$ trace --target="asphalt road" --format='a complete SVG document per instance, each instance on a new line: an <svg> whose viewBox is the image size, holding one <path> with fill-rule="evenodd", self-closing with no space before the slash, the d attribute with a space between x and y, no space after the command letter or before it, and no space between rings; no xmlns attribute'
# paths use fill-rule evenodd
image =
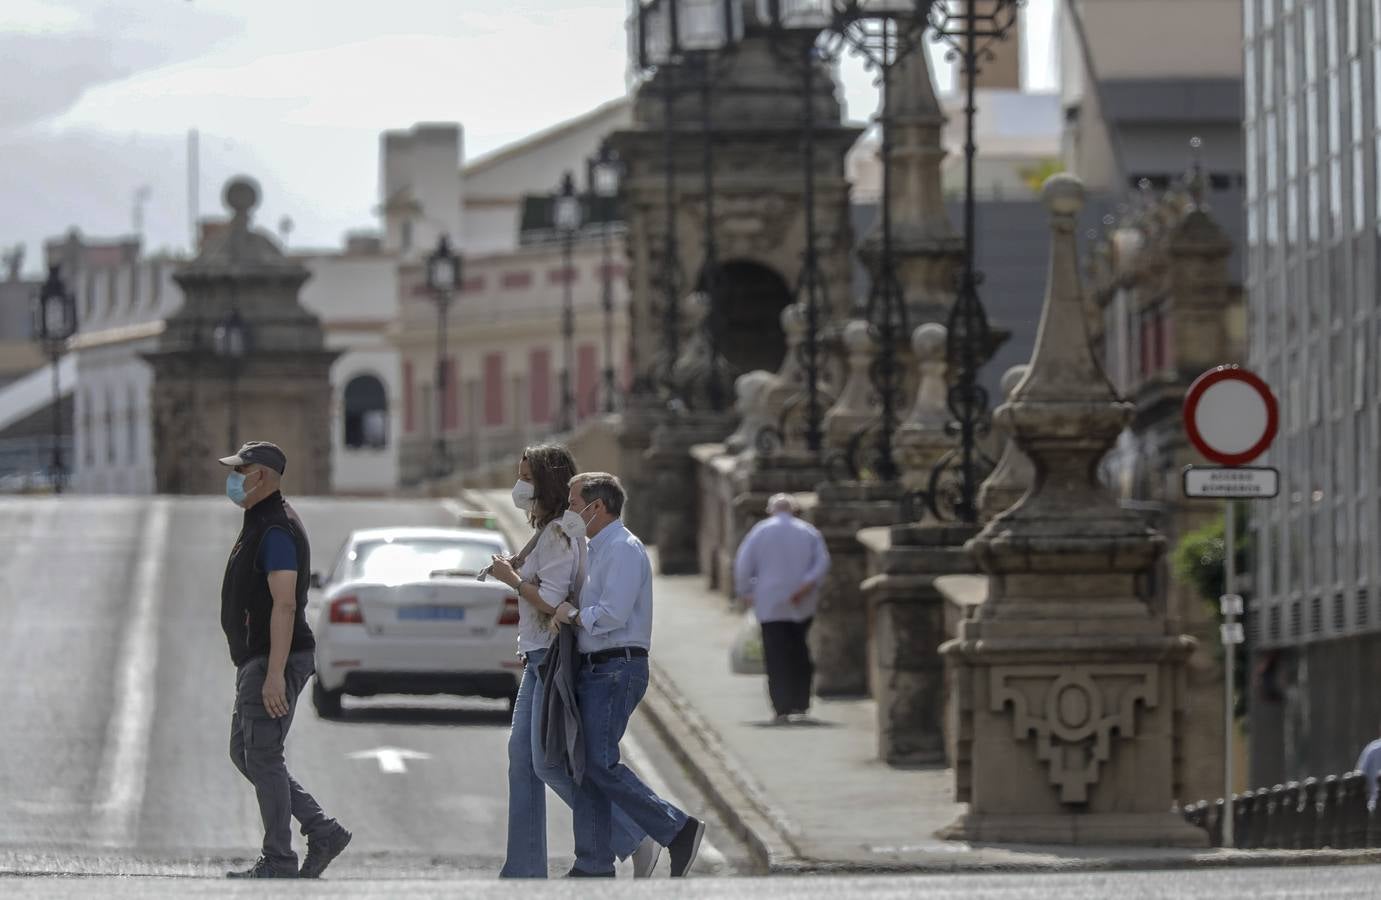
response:
<svg viewBox="0 0 1381 900"><path fill-rule="evenodd" d="M305 697L289 743L289 766L330 812L356 831L355 843L320 883L234 884L221 877L226 867L245 863L255 854L261 834L251 791L229 764L226 747L233 672L218 625L218 589L224 558L238 528L238 514L223 498L0 499L0 712L4 741L0 757L0 897L511 897L516 886L495 880L505 842L507 713L502 702L381 698L348 706L343 722L319 721ZM1350 866L1083 874L760 878L727 877L746 870L745 857L649 729L635 717L624 754L660 792L709 819L712 844L689 882L524 884L523 896L614 896L633 891L665 897L788 898L1094 898L1187 897L1328 898L1381 896L1381 866ZM349 530L367 526L450 523L450 513L432 501L296 500L311 535L319 569L326 566ZM571 861L570 813L552 799L549 826L552 874L562 873ZM351 757L383 748L405 752L406 772L385 772L377 757Z"/></svg>
<svg viewBox="0 0 1381 900"><path fill-rule="evenodd" d="M6 739L0 767L0 873L220 875L228 865L253 858L262 834L251 789L232 768L226 751L234 674L218 624L219 586L224 560L239 526L239 513L221 498L69 498L0 500L0 710ZM320 721L310 705L307 689L289 740L289 768L331 813L355 832L354 844L328 873L337 877L492 877L503 861L506 827L506 707L502 701L379 697L347 705L344 721ZM294 499L311 535L315 569L327 567L349 530L366 526L450 524L455 520L433 501L361 501ZM705 807L647 729L636 721L625 749L634 765L694 811ZM572 839L569 812L554 798L549 801L549 845L553 875L570 867ZM721 831L699 874L732 873L742 855ZM405 772L386 772L377 757L352 757L382 749L404 751ZM0 878L0 896L21 882ZM63 881L69 890L90 882Z"/></svg>

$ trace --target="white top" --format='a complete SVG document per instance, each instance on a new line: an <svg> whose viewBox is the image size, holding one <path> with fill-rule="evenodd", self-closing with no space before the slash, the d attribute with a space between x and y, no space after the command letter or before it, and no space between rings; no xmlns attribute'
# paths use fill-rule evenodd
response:
<svg viewBox="0 0 1381 900"><path fill-rule="evenodd" d="M542 600L553 608L568 598L576 573L586 554L586 539L583 534L569 539L562 530L558 519L545 528L535 547L518 571L524 581L537 583ZM519 600L518 651L524 653L547 649L554 635L538 621L538 611L526 599Z"/></svg>
<svg viewBox="0 0 1381 900"><path fill-rule="evenodd" d="M754 526L739 547L735 562L735 585L738 597L751 597L759 622L802 621L813 617L817 608L820 583L830 567L830 558L823 537L815 527L786 512L779 512ZM798 604L793 604L790 598L805 584L814 584L814 589Z"/></svg>

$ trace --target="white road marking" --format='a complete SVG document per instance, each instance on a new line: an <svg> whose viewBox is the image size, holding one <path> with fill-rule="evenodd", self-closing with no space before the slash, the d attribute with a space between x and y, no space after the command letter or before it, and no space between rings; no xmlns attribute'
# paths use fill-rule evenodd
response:
<svg viewBox="0 0 1381 900"><path fill-rule="evenodd" d="M620 750L625 762L634 770L649 788L661 798L684 810L686 806L673 793L665 781L657 771L639 742L631 733L626 732L620 743ZM702 861L717 872L727 872L728 864L724 854L711 842L708 831L702 840L698 863ZM666 863L659 861L659 868ZM663 853L663 860L668 858Z"/></svg>
<svg viewBox="0 0 1381 900"><path fill-rule="evenodd" d="M405 760L424 760L432 758L430 754L423 752L391 747L382 747L371 750L355 752L346 755L351 759L361 759L376 758L382 773L387 774L405 774L407 770Z"/></svg>
<svg viewBox="0 0 1381 900"><path fill-rule="evenodd" d="M97 787L95 840L103 847L128 847L137 844L137 828L144 797L151 730L155 708L158 609L160 604L162 565L168 537L169 508L167 499L155 498L148 508L141 537L131 607L121 639L112 706Z"/></svg>

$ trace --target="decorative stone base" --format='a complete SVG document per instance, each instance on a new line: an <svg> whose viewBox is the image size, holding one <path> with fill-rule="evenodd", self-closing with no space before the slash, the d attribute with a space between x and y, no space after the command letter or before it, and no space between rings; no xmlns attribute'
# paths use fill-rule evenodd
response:
<svg viewBox="0 0 1381 900"><path fill-rule="evenodd" d="M946 692L945 667L938 647L954 634L946 633L945 599L935 587L935 577L976 571L962 544L977 533L978 526L930 524L911 524L861 530L857 540L867 548L869 577L861 585L868 611L869 690L877 704L878 755L883 761L897 766L940 764L947 760L944 727Z"/></svg>
<svg viewBox="0 0 1381 900"><path fill-rule="evenodd" d="M967 814L936 834L941 838L979 843L1021 843L1095 846L1100 845L1128 845L1195 848L1208 846L1208 835L1205 830L1189 824L1178 813L1156 813L1130 814L1105 813L1083 814L1019 815Z"/></svg>
<svg viewBox="0 0 1381 900"><path fill-rule="evenodd" d="M694 445L721 442L733 428L732 414L723 413L691 413L664 421L653 433L652 443L645 456L647 465L653 477L653 489L650 503L653 522L652 537L657 547L660 575L694 574L699 570L696 541L698 512L696 462L691 452Z"/></svg>
<svg viewBox="0 0 1381 900"><path fill-rule="evenodd" d="M856 482L824 482L817 487L817 502L806 514L822 533L831 556L831 568L820 593L820 603L810 637L815 669L815 693L821 696L860 696L868 693L868 610L861 585L866 576L867 554L856 535L864 528L894 525L900 517L898 499L902 490L895 484Z"/></svg>

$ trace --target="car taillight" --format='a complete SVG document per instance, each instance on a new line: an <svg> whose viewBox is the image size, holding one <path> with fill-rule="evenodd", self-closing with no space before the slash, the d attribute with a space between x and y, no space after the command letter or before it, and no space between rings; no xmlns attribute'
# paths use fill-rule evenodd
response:
<svg viewBox="0 0 1381 900"><path fill-rule="evenodd" d="M333 624L364 624L364 619L359 604L358 598L352 595L346 595L337 598L330 603L329 610L329 622Z"/></svg>
<svg viewBox="0 0 1381 900"><path fill-rule="evenodd" d="M519 597L515 596L510 596L505 599L501 614L498 621L498 625L503 626L517 626L519 623Z"/></svg>

